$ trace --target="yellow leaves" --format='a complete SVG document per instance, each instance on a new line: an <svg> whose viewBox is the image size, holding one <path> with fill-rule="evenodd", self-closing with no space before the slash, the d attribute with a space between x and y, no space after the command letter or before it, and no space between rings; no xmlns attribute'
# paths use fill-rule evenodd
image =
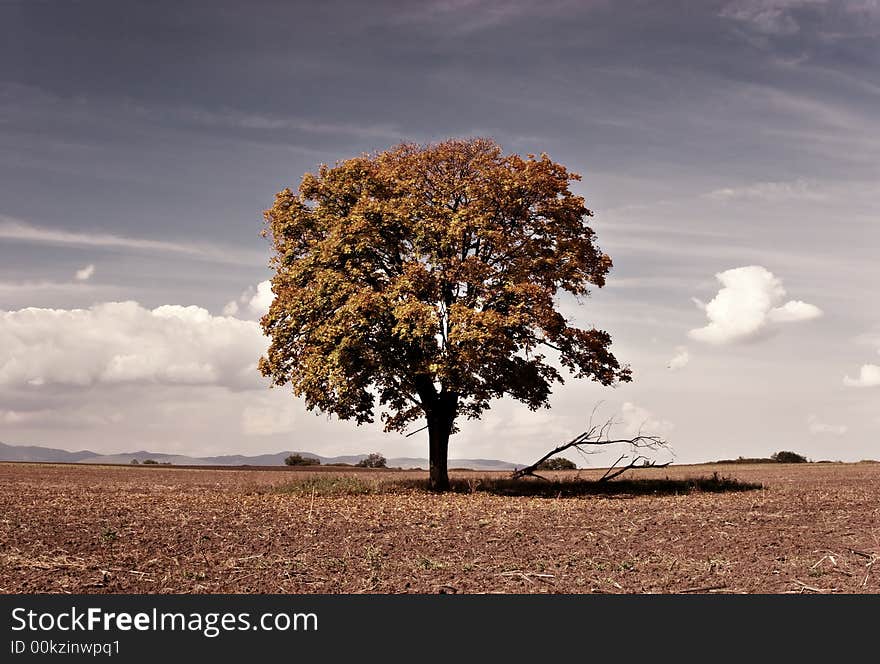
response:
<svg viewBox="0 0 880 664"><path fill-rule="evenodd" d="M612 262L595 246L593 231L583 222L591 213L567 185L578 177L546 157L505 155L491 139L466 139L423 146L407 143L374 155L363 155L305 175L296 194L287 188L278 194L264 216L275 247L276 284L284 284L262 326L273 342L261 369L278 384L291 383L313 407L366 421L372 414L371 389L377 389L393 411L386 421L401 429L416 416L411 399L415 374L430 375L461 395L460 407L470 415L480 414L490 398L508 392L532 405L545 399L555 375L531 349L545 337L554 337L563 349L563 364L603 382L624 374L607 348L611 339L575 333L553 307L558 289L584 295L588 284L602 285Z"/></svg>
<svg viewBox="0 0 880 664"><path fill-rule="evenodd" d="M439 329L439 319L435 307L428 303L421 302L409 296L404 301L393 304L392 309L393 318L396 322L392 328L392 333L400 340L406 342L417 342L427 339L433 339Z"/></svg>

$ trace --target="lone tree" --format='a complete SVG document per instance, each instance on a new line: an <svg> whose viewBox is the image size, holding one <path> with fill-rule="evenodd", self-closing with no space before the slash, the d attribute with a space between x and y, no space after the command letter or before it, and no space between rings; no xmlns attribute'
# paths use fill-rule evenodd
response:
<svg viewBox="0 0 880 664"><path fill-rule="evenodd" d="M573 328L557 308L557 292L566 291L577 297L589 295L589 286L601 287L613 262L596 245L594 231L585 223L592 214L582 198L569 191L569 183L581 177L546 157L504 155L495 141L481 138L426 145L402 144L388 151L353 158L305 175L296 193L284 188L264 214L274 247L272 288L275 298L261 325L272 343L260 363L261 372L279 386L289 384L309 407L361 423L373 422L378 409L387 431L400 431L424 416L429 440L430 488L448 489L447 452L457 417L479 418L492 400L508 395L535 409L547 407L552 384L564 379L544 353L551 352L570 373L608 385L631 379L630 370L620 365L610 350L611 338L605 330Z"/></svg>
<svg viewBox="0 0 880 664"><path fill-rule="evenodd" d="M773 454L770 458L774 461L780 463L807 463L808 459L804 456L795 452L789 451L780 451Z"/></svg>

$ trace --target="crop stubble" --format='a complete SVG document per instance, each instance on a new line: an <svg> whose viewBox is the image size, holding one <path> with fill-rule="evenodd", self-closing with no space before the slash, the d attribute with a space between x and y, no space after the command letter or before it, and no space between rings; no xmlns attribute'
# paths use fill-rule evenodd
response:
<svg viewBox="0 0 880 664"><path fill-rule="evenodd" d="M718 474L764 485L762 489L738 492L632 495L615 493L564 498L495 495L481 491L440 495L394 485L400 480L424 477L420 472L346 471L339 489L328 483L333 471L84 466L0 463L0 593L260 593L613 592L880 593L880 503L880 464L779 464L675 467L638 471L643 478L682 478ZM486 473L455 473L475 486Z"/></svg>

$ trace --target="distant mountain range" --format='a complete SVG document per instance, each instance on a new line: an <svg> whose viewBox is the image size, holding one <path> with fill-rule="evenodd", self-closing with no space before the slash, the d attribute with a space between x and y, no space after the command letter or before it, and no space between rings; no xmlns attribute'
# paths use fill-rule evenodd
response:
<svg viewBox="0 0 880 664"><path fill-rule="evenodd" d="M309 452L295 451L282 451L277 453L251 456L237 455L228 455L205 457L193 457L152 452L143 450L116 454L101 454L86 450L74 452L39 446L22 446L0 443L0 461L48 462L57 463L130 464L134 458L141 462L150 458L159 463L169 463L174 465L207 466L283 466L286 457L295 454L318 459L322 465L341 464L353 465L365 458L366 454L326 457ZM449 468L464 468L478 470L512 470L523 465L492 459L448 459ZM387 467L414 468L428 468L428 459L403 457L401 458L387 458Z"/></svg>

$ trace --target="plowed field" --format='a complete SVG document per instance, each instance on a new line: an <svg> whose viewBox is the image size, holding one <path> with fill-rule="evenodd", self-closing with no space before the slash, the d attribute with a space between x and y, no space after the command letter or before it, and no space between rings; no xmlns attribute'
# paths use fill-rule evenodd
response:
<svg viewBox="0 0 880 664"><path fill-rule="evenodd" d="M703 592L788 593L880 593L880 471L880 464L776 464L673 467L638 471L634 476L658 481L657 491L614 490L572 497L512 496L483 491L487 473L453 473L471 491L438 495L411 486L424 472L263 469L190 469L170 467L125 467L0 463L0 593L481 593L485 592L644 593ZM762 486L752 490L716 492L670 488L659 480L704 477L713 474Z"/></svg>

